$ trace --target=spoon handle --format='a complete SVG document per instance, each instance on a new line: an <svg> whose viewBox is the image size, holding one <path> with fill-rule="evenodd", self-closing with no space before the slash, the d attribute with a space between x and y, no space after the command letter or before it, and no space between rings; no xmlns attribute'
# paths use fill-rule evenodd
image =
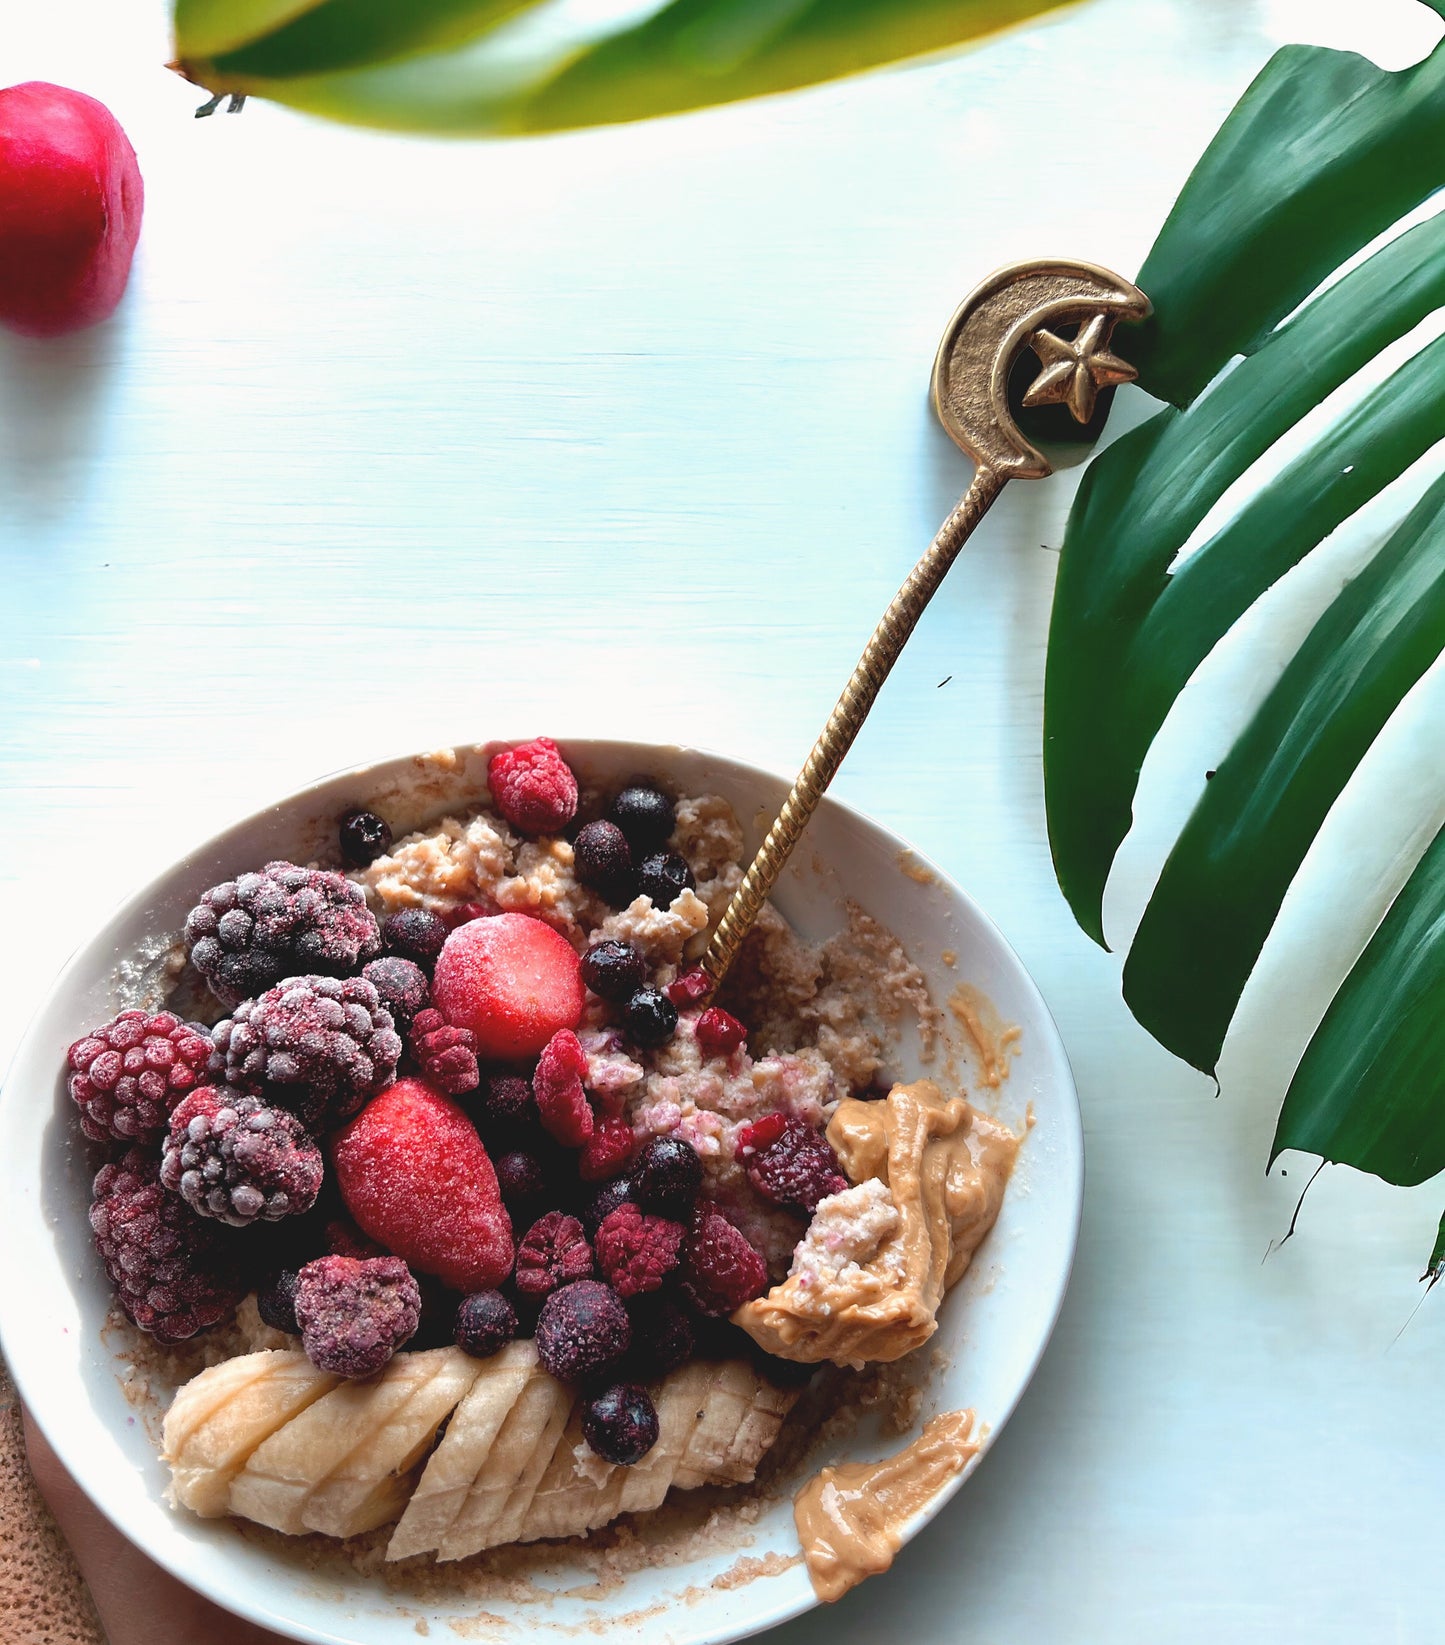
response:
<svg viewBox="0 0 1445 1645"><path fill-rule="evenodd" d="M721 982L827 787L831 782L916 625L970 535L1002 489L1005 481L991 469L979 466L967 490L884 613L769 832L712 935L702 964L715 985Z"/></svg>
<svg viewBox="0 0 1445 1645"><path fill-rule="evenodd" d="M996 272L971 293L953 316L934 361L933 404L947 432L977 465L970 486L885 612L766 838L715 929L701 963L715 992L728 970L921 615L966 541L1010 478L1041 478L1051 473L1049 461L1019 431L1009 401L1010 373L1026 349L1032 351L1042 369L1022 398L1026 405L1064 404L1077 421L1088 422L1099 390L1134 378L1135 368L1109 350L1116 321L1139 322L1151 312L1147 298L1127 281L1095 264L1049 260L1011 265Z"/></svg>

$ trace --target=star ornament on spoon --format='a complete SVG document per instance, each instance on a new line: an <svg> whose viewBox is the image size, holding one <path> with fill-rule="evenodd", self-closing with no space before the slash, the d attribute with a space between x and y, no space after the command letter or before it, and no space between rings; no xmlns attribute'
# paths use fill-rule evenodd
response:
<svg viewBox="0 0 1445 1645"><path fill-rule="evenodd" d="M1087 322L1073 341L1066 340L1043 328L1034 333L1029 344L1044 367L1022 398L1025 407L1064 402L1077 422L1087 423L1093 413L1098 389L1132 381L1139 375L1134 367L1108 349L1115 316L1099 313Z"/></svg>

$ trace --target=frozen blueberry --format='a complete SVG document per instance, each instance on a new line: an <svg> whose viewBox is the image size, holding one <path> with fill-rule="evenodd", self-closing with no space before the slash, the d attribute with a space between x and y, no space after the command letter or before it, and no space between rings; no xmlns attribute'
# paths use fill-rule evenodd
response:
<svg viewBox="0 0 1445 1645"><path fill-rule="evenodd" d="M649 897L657 908L668 909L684 890L695 889L696 880L690 868L682 857L672 852L658 852L648 857L642 862L639 872L639 886L642 893Z"/></svg>
<svg viewBox="0 0 1445 1645"><path fill-rule="evenodd" d="M624 1019L627 1032L637 1045L647 1048L656 1048L666 1043L675 1032L678 1021L678 1009L662 991L648 985L636 991L626 1003Z"/></svg>
<svg viewBox="0 0 1445 1645"><path fill-rule="evenodd" d="M408 908L389 915L381 924L381 937L386 953L412 961L429 975L449 933L447 925L436 915L419 908Z"/></svg>
<svg viewBox="0 0 1445 1645"><path fill-rule="evenodd" d="M380 817L368 811L357 809L345 813L339 823L339 841L342 858L350 867L359 868L367 866L389 849L393 839L391 827Z"/></svg>
<svg viewBox="0 0 1445 1645"><path fill-rule="evenodd" d="M583 1403L582 1432L589 1447L606 1461L621 1465L631 1465L640 1461L658 1440L659 1426L656 1410L647 1392L636 1384L616 1383L593 1395Z"/></svg>
<svg viewBox="0 0 1445 1645"><path fill-rule="evenodd" d="M672 834L676 823L675 808L666 795L650 784L636 783L623 788L614 799L610 812L611 819L622 831L635 851L647 851L663 845Z"/></svg>
<svg viewBox="0 0 1445 1645"><path fill-rule="evenodd" d="M616 1003L629 999L646 981L645 961L639 949L625 941L609 939L592 946L581 960L581 975L585 986L600 997Z"/></svg>
<svg viewBox="0 0 1445 1645"><path fill-rule="evenodd" d="M690 1225L694 1205L701 1186L703 1173L701 1161L692 1146L676 1135L655 1138L646 1145L633 1169L632 1194L642 1210Z"/></svg>
<svg viewBox="0 0 1445 1645"><path fill-rule="evenodd" d="M454 1340L464 1352L476 1358L486 1358L496 1353L517 1335L518 1317L511 1303L500 1291L491 1290L476 1293L464 1298L457 1311Z"/></svg>
<svg viewBox="0 0 1445 1645"><path fill-rule="evenodd" d="M636 879L631 852L626 836L616 824L606 821L595 821L584 826L579 832L574 843L574 859L576 876L583 884L596 892L613 906L622 907L629 903L635 894Z"/></svg>

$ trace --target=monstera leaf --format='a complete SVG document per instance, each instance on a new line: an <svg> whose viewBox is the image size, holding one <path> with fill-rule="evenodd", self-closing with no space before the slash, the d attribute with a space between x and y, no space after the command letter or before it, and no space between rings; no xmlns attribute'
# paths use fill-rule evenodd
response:
<svg viewBox="0 0 1445 1645"><path fill-rule="evenodd" d="M1350 53L1294 47L1278 52L1248 90L1195 169L1138 277L1155 315L1137 335L1117 340L1166 409L1113 444L1086 473L1068 524L1056 590L1046 675L1045 760L1049 828L1058 880L1081 926L1102 943L1105 880L1128 831L1144 756L1192 674L1256 599L1445 435L1445 337L1395 351L1409 356L1338 418L1299 423L1322 400L1445 304L1445 214L1387 233L1445 183L1445 43L1417 66L1391 74ZM1316 621L1200 793L1154 888L1123 967L1124 996L1139 1022L1175 1054L1212 1073L1245 986L1307 851L1360 760L1407 693L1445 649L1445 479L1436 482ZM1299 1149L1408 1185L1445 1170L1445 833L1426 851L1336 995L1294 1074L1279 1117L1273 1150ZM1211 511L1234 482L1287 434L1289 460L1270 462L1239 508ZM1445 793L1445 761L1421 774Z"/></svg>
<svg viewBox="0 0 1445 1645"><path fill-rule="evenodd" d="M965 42L1062 5L1068 0L618 0L599 5L559 5L556 0L175 0L176 68L213 94L259 95L311 111L362 124L449 133L525 133L626 121L798 87Z"/></svg>

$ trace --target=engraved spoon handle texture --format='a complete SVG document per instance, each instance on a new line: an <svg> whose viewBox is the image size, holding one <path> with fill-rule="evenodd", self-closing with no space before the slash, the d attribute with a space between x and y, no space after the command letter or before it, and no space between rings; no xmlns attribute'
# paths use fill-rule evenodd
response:
<svg viewBox="0 0 1445 1645"><path fill-rule="evenodd" d="M715 990L725 976L916 625L962 547L1010 478L1037 478L1050 473L1048 461L1020 434L1007 402L1010 368L1025 347L1032 348L1043 368L1025 396L1025 404L1064 403L1079 421L1088 421L1097 389L1132 379L1135 371L1107 348L1116 320L1141 321L1149 312L1148 300L1134 286L1096 265L1050 261L1012 265L991 276L960 306L942 340L933 371L933 401L946 430L978 465L970 485L884 613L780 811L712 935L702 962ZM1050 327L1078 329L1073 340L1060 338Z"/></svg>

